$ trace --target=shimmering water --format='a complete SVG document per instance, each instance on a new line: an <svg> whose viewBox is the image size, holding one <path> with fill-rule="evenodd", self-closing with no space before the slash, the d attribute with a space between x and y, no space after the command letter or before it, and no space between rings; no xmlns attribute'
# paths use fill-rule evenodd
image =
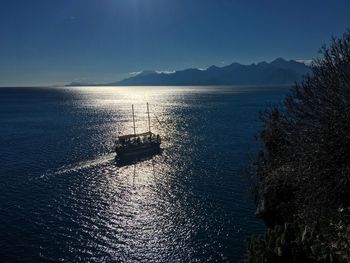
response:
<svg viewBox="0 0 350 263"><path fill-rule="evenodd" d="M217 87L83 87L79 88L0 88L0 262L35 262L57 261L108 262L238 262L245 250L245 239L251 235L261 233L264 227L254 216L254 205L249 197L246 180L240 176L249 152L254 150L254 135L260 125L258 121L258 111L273 103L278 103L286 92L285 88ZM131 104L135 105L138 132L147 130L146 102L150 102L152 114L158 116L159 122L152 116L153 130L163 136L163 154L150 160L124 167L116 166L112 151L113 141L119 134L132 133Z"/></svg>

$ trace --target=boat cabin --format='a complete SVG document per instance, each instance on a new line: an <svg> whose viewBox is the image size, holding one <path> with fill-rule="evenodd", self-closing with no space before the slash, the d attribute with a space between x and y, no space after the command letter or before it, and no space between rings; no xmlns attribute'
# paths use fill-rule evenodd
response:
<svg viewBox="0 0 350 263"><path fill-rule="evenodd" d="M133 147L137 147L141 145L154 144L160 144L161 142L160 136L155 134L151 132L144 132L146 133L134 134L119 136L117 141L116 142L116 148Z"/></svg>

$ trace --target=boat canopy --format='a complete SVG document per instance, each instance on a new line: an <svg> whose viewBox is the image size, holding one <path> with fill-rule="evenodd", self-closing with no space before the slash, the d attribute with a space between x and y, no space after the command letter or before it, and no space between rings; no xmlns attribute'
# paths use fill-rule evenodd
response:
<svg viewBox="0 0 350 263"><path fill-rule="evenodd" d="M133 134L125 135L117 137L120 139L129 139L137 137L150 136L154 134L151 132L143 132L145 133Z"/></svg>

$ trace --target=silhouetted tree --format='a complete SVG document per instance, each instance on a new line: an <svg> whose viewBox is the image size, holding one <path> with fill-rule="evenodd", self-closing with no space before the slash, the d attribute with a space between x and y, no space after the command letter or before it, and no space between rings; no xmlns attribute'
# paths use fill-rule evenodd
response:
<svg viewBox="0 0 350 263"><path fill-rule="evenodd" d="M301 236L307 229L312 230L315 242L323 249L331 249L326 254L334 260L350 260L350 214L347 209L350 205L350 31L346 31L342 38L333 38L330 47L322 47L320 58L314 60L312 64L312 73L304 79L302 83L296 84L284 101L283 105L262 113L261 119L264 126L259 135L263 145L256 163L256 171L255 192L257 203L257 212L265 221L273 234L276 226L291 223L302 232L295 234ZM304 249L301 253L308 258L317 260L308 249ZM296 241L292 239L285 249ZM312 247L313 243L310 239L308 246ZM309 261L313 262L330 262L328 261ZM323 238L316 238L316 234Z"/></svg>

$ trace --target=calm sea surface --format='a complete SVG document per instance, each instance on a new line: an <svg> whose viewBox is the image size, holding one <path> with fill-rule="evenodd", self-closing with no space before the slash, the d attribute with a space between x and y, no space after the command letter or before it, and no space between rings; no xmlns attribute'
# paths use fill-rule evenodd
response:
<svg viewBox="0 0 350 263"><path fill-rule="evenodd" d="M280 102L288 88L236 87L74 87L70 88L0 88L0 262L45 262L49 261L86 262L238 262L245 251L245 241L250 235L263 233L264 225L254 217L255 206L248 194L247 181L241 176L249 153L254 151L255 141L254 136L259 127L258 112L267 106ZM152 129L163 137L163 153L155 158L133 165L118 167L114 160L113 141L120 134L132 133L131 104L135 105L137 132L147 131L146 102L151 104Z"/></svg>

